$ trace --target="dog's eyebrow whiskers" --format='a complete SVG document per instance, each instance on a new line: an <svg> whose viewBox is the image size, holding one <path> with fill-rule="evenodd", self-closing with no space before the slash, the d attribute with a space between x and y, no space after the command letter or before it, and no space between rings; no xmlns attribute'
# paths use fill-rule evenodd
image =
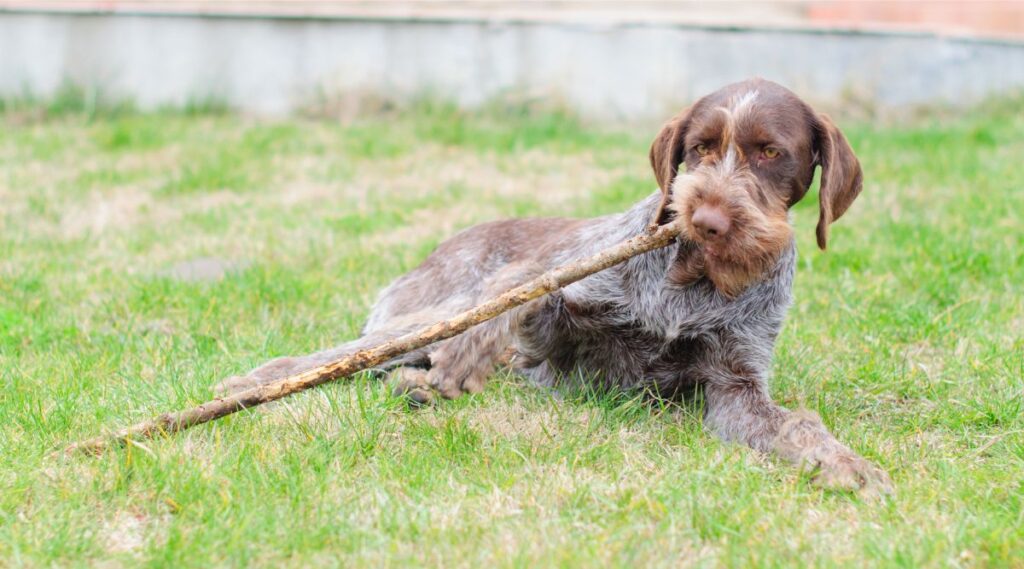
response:
<svg viewBox="0 0 1024 569"><path fill-rule="evenodd" d="M735 146L735 144L730 141L724 158L721 164L721 168L724 173L728 174L734 171L737 163L737 152Z"/></svg>

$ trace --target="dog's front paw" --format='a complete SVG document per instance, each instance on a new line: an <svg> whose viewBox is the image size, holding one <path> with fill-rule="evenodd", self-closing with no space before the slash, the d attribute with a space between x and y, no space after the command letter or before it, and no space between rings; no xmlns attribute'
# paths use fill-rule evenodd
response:
<svg viewBox="0 0 1024 569"><path fill-rule="evenodd" d="M846 451L827 455L819 459L812 475L812 483L817 486L828 489L855 491L871 496L889 495L894 491L892 483L886 472L872 463L852 452Z"/></svg>
<svg viewBox="0 0 1024 569"><path fill-rule="evenodd" d="M812 482L819 487L840 490L860 491L865 495L884 495L893 493L893 486L887 474L882 470L837 441L828 431L815 413L803 410L793 412L781 426L771 446L779 455L811 473Z"/></svg>

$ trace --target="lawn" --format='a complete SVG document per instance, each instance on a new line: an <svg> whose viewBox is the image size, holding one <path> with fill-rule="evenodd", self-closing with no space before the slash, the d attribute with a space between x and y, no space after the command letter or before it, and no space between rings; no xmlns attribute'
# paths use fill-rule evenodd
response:
<svg viewBox="0 0 1024 569"><path fill-rule="evenodd" d="M834 228L827 254L814 248L815 198L811 195L793 209L801 252L793 308L778 347L772 393L786 406L816 409L841 440L891 473L898 493L885 502L818 490L792 468L742 447L720 443L703 430L699 405L652 404L627 393L549 393L499 372L482 394L412 412L377 380L358 378L178 434L95 457L50 458L60 445L211 398L211 385L278 355L307 353L354 337L378 289L425 257L442 239L473 223L510 216L599 214L620 211L655 188L646 153L657 126L607 127L584 124L563 113L509 109L463 114L433 103L344 123L323 119L256 120L205 108L148 113L70 105L7 104L0 113L0 566L552 566L1024 566L1024 99L994 103L976 111L872 122L840 121L865 166L866 190Z"/></svg>

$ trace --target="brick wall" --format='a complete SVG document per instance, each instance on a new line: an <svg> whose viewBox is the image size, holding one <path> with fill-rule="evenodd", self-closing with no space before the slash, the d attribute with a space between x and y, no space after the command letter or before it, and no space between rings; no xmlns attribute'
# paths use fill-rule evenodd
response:
<svg viewBox="0 0 1024 569"><path fill-rule="evenodd" d="M272 15L314 17L349 17L411 19L472 19L598 22L669 22L708 26L847 28L868 30L925 31L947 34L1024 38L1024 0L717 0L632 0L625 2L594 0L189 0L0 0L0 9L145 13L160 12L195 14Z"/></svg>
<svg viewBox="0 0 1024 569"><path fill-rule="evenodd" d="M822 24L828 26L836 25L868 28L879 27L909 28L940 32L1020 37L1024 36L1024 1L1003 0L999 1L971 0L949 1L907 0L883 2L875 1L834 0L807 2L806 17L809 22Z"/></svg>

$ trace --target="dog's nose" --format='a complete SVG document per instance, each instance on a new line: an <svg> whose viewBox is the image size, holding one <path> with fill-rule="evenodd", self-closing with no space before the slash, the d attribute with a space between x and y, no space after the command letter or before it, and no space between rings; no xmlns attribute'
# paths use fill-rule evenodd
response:
<svg viewBox="0 0 1024 569"><path fill-rule="evenodd" d="M711 241L724 237L730 229L730 222L728 218L720 209L705 205L697 208L692 217L691 221L693 226L701 235L705 239Z"/></svg>

